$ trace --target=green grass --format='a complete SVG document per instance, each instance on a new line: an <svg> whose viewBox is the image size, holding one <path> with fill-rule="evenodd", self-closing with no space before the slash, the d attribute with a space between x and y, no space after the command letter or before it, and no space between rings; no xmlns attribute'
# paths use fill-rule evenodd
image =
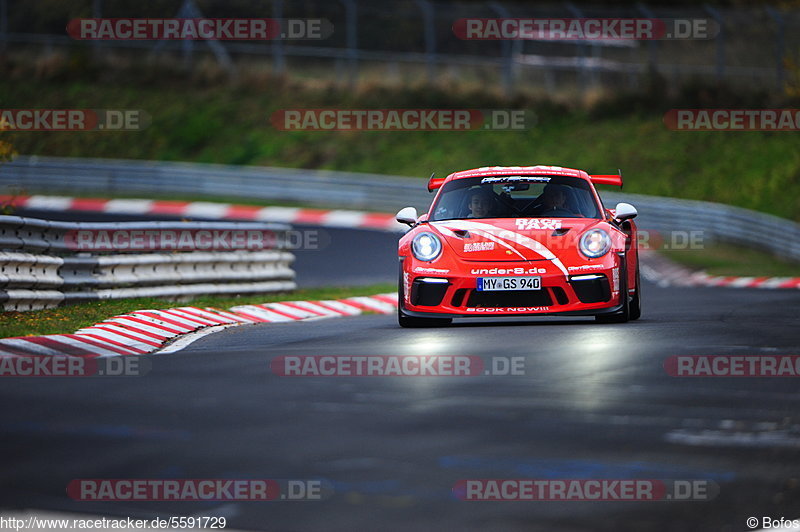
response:
<svg viewBox="0 0 800 532"><path fill-rule="evenodd" d="M114 316L144 309L160 309L186 305L227 309L235 305L257 304L281 301L334 299L391 292L396 290L396 284L381 284L361 287L337 287L299 290L289 293L246 296L237 298L205 296L187 302L173 303L158 298L144 298L90 302L43 310L26 312L0 312L0 338L38 335L71 333L81 328L89 326Z"/></svg>
<svg viewBox="0 0 800 532"><path fill-rule="evenodd" d="M277 166L369 172L425 177L483 165L540 163L575 167L601 174L623 169L627 192L706 200L737 205L800 221L800 151L796 132L677 132L668 130L661 120L666 109L691 105L685 101L653 98L605 103L588 111L522 98L508 102L488 93L426 89L391 90L375 88L352 92L287 83L268 84L261 90L245 87L230 87L148 80L139 82L66 80L42 82L4 79L0 81L0 98L5 108L109 108L146 110L153 118L149 128L136 132L16 132L2 136L13 141L20 154L61 156L127 158ZM526 108L539 116L536 126L527 131L371 132L277 131L268 121L276 109L295 108L502 108L507 107ZM756 106L744 102L712 100L700 106Z"/></svg>
<svg viewBox="0 0 800 532"><path fill-rule="evenodd" d="M690 250L661 250L660 252L670 259L691 269L704 270L708 273L714 275L741 276L800 277L800 264L788 261L761 251L728 244L713 244L702 249Z"/></svg>

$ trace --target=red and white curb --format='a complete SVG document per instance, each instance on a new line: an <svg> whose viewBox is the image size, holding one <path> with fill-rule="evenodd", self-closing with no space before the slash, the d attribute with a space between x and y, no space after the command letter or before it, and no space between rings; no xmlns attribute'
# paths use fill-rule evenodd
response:
<svg viewBox="0 0 800 532"><path fill-rule="evenodd" d="M763 277L741 276L714 276L702 271L697 272L677 264L655 253L640 251L640 266L642 275L648 280L664 287L670 286L693 287L703 286L714 287L775 289L800 289L800 277Z"/></svg>
<svg viewBox="0 0 800 532"><path fill-rule="evenodd" d="M246 221L268 221L342 228L357 228L401 232L405 230L405 226L397 222L392 214L344 210L325 210L276 206L268 207L208 202L189 202L137 199L105 199L39 195L23 196L0 195L0 204L21 208L60 211L80 211L122 214L190 216L214 219ZM675 264L665 258L644 250L640 252L642 273L647 279L662 286L702 286L744 288L785 289L800 289L800 277L773 277L713 276L704 272L696 272Z"/></svg>
<svg viewBox="0 0 800 532"><path fill-rule="evenodd" d="M109 199L35 195L27 196L0 195L0 204L20 208L57 211L80 211L140 215L160 215L194 217L224 220L276 222L327 227L375 229L387 231L403 231L405 227L397 222L393 214L345 210L328 210L274 206L268 207L234 204L206 202L190 202L140 199Z"/></svg>
<svg viewBox="0 0 800 532"><path fill-rule="evenodd" d="M244 305L233 307L227 311L210 307L202 308L189 306L156 310L139 310L128 314L116 316L69 334L19 337L0 339L0 356L45 356L66 355L91 358L124 355L138 355L162 352L177 339L204 329L227 327L246 324L300 321L358 315L366 311L387 314L393 313L397 306L397 293L382 294L334 300L302 301L287 301L254 305Z"/></svg>

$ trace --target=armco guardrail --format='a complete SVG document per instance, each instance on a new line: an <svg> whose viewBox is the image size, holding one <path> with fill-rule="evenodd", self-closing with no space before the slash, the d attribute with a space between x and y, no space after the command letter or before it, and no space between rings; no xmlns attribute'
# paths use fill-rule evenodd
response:
<svg viewBox="0 0 800 532"><path fill-rule="evenodd" d="M706 243L717 241L735 244L765 251L789 260L800 261L800 225L790 220L743 208L709 202L603 191L601 193L607 206L612 206L621 201L633 204L640 213L636 223L642 228L664 232L684 232L701 231L700 239Z"/></svg>
<svg viewBox="0 0 800 532"><path fill-rule="evenodd" d="M7 193L45 191L49 194L57 192L81 195L159 195L257 198L331 206L335 205L391 212L408 205L415 206L419 210L427 209L432 198L421 180L401 177L370 174L276 168L145 161L21 157L13 162L0 166L0 189ZM604 190L602 196L609 207L619 201L626 201L635 205L640 213L638 220L640 227L660 231L702 231L704 241L716 240L734 243L767 251L779 256L800 261L800 225L792 221L750 210L708 202L621 193Z"/></svg>
<svg viewBox="0 0 800 532"><path fill-rule="evenodd" d="M291 266L295 256L288 250L286 235L291 226L272 223L190 222L83 223L49 221L13 216L0 216L0 302L6 310L28 310L53 307L66 302L137 297L163 297L184 298L197 295L259 293L290 290L296 287ZM101 250L82 251L85 242L75 239L78 234L93 235L97 234L152 235L201 233L227 235L237 231L269 236L269 240L257 249L222 249L165 252L158 249L143 253L142 246L126 249L104 245ZM217 244L231 244L228 240L218 240ZM205 238L210 247L214 244L210 238Z"/></svg>
<svg viewBox="0 0 800 532"><path fill-rule="evenodd" d="M81 159L33 157L18 157L15 161L0 165L0 187L8 191L19 190L37 190L52 193L91 193L101 195L137 195L143 197L184 195L277 200L318 205L340 204L353 208L393 210L401 199L424 208L430 201L430 196L420 182L406 177L373 174L307 170L284 168L125 160Z"/></svg>

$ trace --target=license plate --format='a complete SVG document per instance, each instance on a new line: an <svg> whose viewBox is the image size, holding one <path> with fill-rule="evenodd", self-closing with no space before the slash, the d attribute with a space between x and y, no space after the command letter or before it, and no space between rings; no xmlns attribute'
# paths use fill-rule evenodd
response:
<svg viewBox="0 0 800 532"><path fill-rule="evenodd" d="M541 290L541 276L523 276L521 277L481 277L477 278L477 291L499 291L522 290Z"/></svg>

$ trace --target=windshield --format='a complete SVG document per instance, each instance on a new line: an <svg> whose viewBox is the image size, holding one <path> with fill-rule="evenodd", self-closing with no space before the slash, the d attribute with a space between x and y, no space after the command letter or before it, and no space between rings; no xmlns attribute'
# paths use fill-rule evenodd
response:
<svg viewBox="0 0 800 532"><path fill-rule="evenodd" d="M561 217L566 218L601 218L600 211L588 182L576 177L548 176L494 176L459 179L446 183L432 208L431 221L470 218Z"/></svg>

